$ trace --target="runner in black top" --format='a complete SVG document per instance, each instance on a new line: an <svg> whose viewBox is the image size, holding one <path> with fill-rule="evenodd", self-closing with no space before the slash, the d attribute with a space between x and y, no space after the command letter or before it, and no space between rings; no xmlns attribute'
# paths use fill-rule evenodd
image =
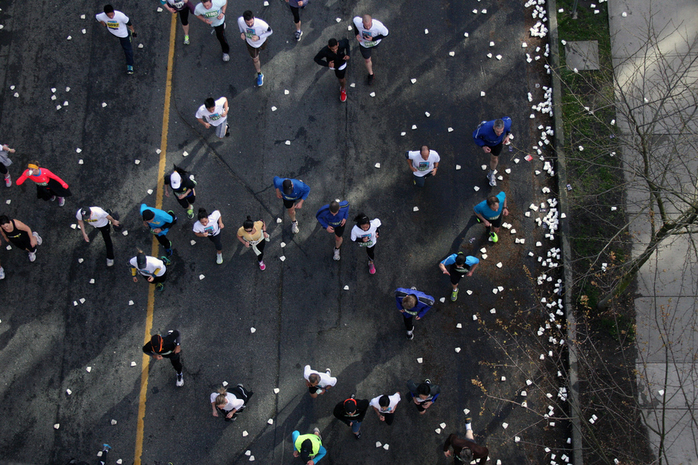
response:
<svg viewBox="0 0 698 465"><path fill-rule="evenodd" d="M340 83L340 101L345 102L347 98L346 89L346 82L345 73L346 75L347 62L350 58L350 49L348 40L344 39L338 40L333 38L328 41L328 45L320 50L314 58L315 62L320 65L334 70L337 77Z"/></svg>
<svg viewBox="0 0 698 465"><path fill-rule="evenodd" d="M193 219L194 217L193 205L196 199L196 193L195 188L197 184L194 180L192 180L188 172L174 164L174 169L173 173L164 176L164 184L165 196L169 198L169 193L167 186L171 187L179 204L186 209L189 219Z"/></svg>

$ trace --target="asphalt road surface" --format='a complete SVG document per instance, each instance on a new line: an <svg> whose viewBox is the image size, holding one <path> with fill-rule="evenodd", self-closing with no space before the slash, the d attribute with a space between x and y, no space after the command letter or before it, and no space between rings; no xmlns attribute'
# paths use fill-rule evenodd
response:
<svg viewBox="0 0 698 465"><path fill-rule="evenodd" d="M2 187L2 212L27 224L44 238L33 264L17 249L0 251L7 277L0 284L3 300L0 312L0 462L63 465L73 456L93 463L103 442L112 445L111 461L121 458L123 463L228 464L249 462L246 450L262 464L301 463L292 457L291 431L320 428L328 455L321 463L447 463L440 449L450 432L463 433L464 408L471 409L478 442L489 445L491 459L509 463L534 463L545 454L540 447L515 444L512 437L527 426L514 410L483 402L482 391L470 380L490 378L496 350L471 317L474 312L493 322L488 309L496 307L502 317L535 301L522 266L534 270L537 262L526 254L543 233L522 215L546 179L534 175L535 163L511 161L537 140L526 92L542 97L540 69L527 65L520 41L528 39L527 14L521 2L312 2L302 13L304 37L296 44L291 14L284 1L228 2L226 21L231 60L225 64L211 28L190 15L191 45L184 46L181 27L177 21L172 70L167 68L172 18L156 1L115 3L135 24L135 74L127 77L120 43L93 19L102 2L43 2L35 4L10 0L2 3L0 36L1 142L17 148L10 171L14 180L33 158L68 182L73 193L64 207L36 199L34 185ZM164 292L153 295L152 332L181 331L185 386L177 388L169 361L150 361L145 370L142 350L148 323L148 284L131 282L127 261L141 248L151 251L152 237L139 220L139 204L157 205L160 170L175 163L193 172L198 182L196 206L223 212L224 263L216 266L214 246L191 232L192 223L172 197L164 198L163 208L176 211L180 219L169 235L176 246ZM332 238L314 219L317 208L337 197L351 202L350 218L362 211L383 223L376 253L377 274L369 275L365 253L345 236L341 262L332 261ZM345 425L332 418L333 405L354 393L361 399L401 391L404 397L390 428L368 412L359 442ZM489 161L470 136L479 121L506 115L513 117L514 151L502 153L500 186L490 189L481 166ZM76 210L87 203L118 211L129 235L113 232L117 265L106 268L103 240L91 230L89 245L74 228ZM521 247L506 233L495 247L486 242L484 227L471 223L472 206L503 189L508 194L511 222L530 246ZM236 18L249 7L275 30L261 56L264 86L255 87L253 64L237 31ZM365 67L350 27L353 16L370 13L391 31L374 54L375 84L366 86ZM415 339L408 342L393 296L394 288L412 286L445 300L416 324ZM450 285L437 263L465 243L473 255L483 246L490 250L472 278L464 278L458 303L448 302ZM212 416L208 396L223 382L242 383L255 393L248 407L232 425ZM313 57L331 37L351 39L347 103L341 103L334 73L313 63ZM296 236L271 181L276 175L303 179L312 189L299 215L300 233ZM194 119L195 110L209 96L229 98L231 137L219 140ZM234 238L246 215L265 220L272 239L265 251L267 271L258 270L254 255ZM442 155L438 173L420 190L413 186L403 153L427 144ZM406 381L426 378L442 386L440 400L422 417L406 399ZM322 371L328 366L339 380L336 387L317 399L308 397L302 374L305 364ZM144 400L143 436L138 438L139 407ZM568 434L563 428L553 435L561 448ZM147 397L141 398L142 374L147 377ZM166 102L168 70L171 74L171 100ZM496 295L490 291L499 284L507 289ZM503 419L517 428L501 429ZM163 114L170 118L163 131Z"/></svg>

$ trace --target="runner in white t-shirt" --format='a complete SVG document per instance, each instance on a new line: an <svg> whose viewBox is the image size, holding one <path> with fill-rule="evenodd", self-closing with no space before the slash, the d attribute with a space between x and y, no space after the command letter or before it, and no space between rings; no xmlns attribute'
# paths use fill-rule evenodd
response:
<svg viewBox="0 0 698 465"><path fill-rule="evenodd" d="M376 274L376 269L374 265L374 250L379 234L379 228L382 223L378 218L370 220L365 214L361 213L354 218L356 224L351 231L351 241L358 242L361 247L365 247L369 260L368 265L370 274Z"/></svg>
<svg viewBox="0 0 698 465"><path fill-rule="evenodd" d="M215 210L209 215L204 208L199 208L198 215L198 220L193 227L193 231L197 237L205 237L212 241L215 245L217 253L216 263L220 265L223 263L222 252L222 245L220 237L220 233L224 226L221 214L219 210Z"/></svg>
<svg viewBox="0 0 698 465"><path fill-rule="evenodd" d="M375 20L369 15L364 15L361 17L358 16L353 19L354 27L356 31L356 38L360 45L360 50L362 55L365 60L365 64L368 72L367 81L367 85L372 85L374 77L371 58L372 49L377 47L383 38L388 36L389 32L382 22Z"/></svg>
<svg viewBox="0 0 698 465"><path fill-rule="evenodd" d="M138 254L129 261L131 268L132 278L134 282L138 282L137 273L144 277L145 277L148 282L156 285L156 290L160 291L164 291L164 281L166 280L167 272L166 264L168 266L171 262L168 258L164 256L160 259L150 256L146 256L143 252L139 250Z"/></svg>
<svg viewBox="0 0 698 465"><path fill-rule="evenodd" d="M337 378L331 376L331 371L328 367L324 373L312 370L309 364L304 367L304 377L311 397L315 398L319 395L321 395L330 388L335 386L337 382Z"/></svg>
<svg viewBox="0 0 698 465"><path fill-rule="evenodd" d="M114 263L114 253L113 246L110 235L110 221L115 227L119 227L120 223L104 210L96 206L92 207L83 207L77 211L76 217L85 242L90 242L85 226L85 221L89 224L100 231L105 242L107 253L107 266L111 267Z"/></svg>
<svg viewBox="0 0 698 465"><path fill-rule="evenodd" d="M256 85L260 88L263 84L264 76L261 70L261 65L259 55L260 51L265 49L267 44L266 40L273 32L270 26L264 21L254 17L253 11L247 10L238 19L238 24L241 35L241 39L245 41L248 52L252 59L257 73L256 80Z"/></svg>
<svg viewBox="0 0 698 465"><path fill-rule="evenodd" d="M218 40L221 46L222 52L222 58L224 62L228 62L230 58L229 55L229 46L225 34L225 13L227 6L227 0L202 0L196 7L194 11L197 18L214 28Z"/></svg>
<svg viewBox="0 0 698 465"><path fill-rule="evenodd" d="M398 404L401 400L401 396L399 392L397 392L391 396L383 395L379 396L372 399L369 404L377 414L380 421L384 421L388 425L392 425L394 419L394 415Z"/></svg>
<svg viewBox="0 0 698 465"><path fill-rule="evenodd" d="M439 154L435 151L428 148L425 144L419 151L408 151L405 155L409 167L413 174L413 183L418 187L424 187L426 178L430 176L435 176L437 171L440 160Z"/></svg>
<svg viewBox="0 0 698 465"><path fill-rule="evenodd" d="M181 22L184 35L184 45L190 45L189 32L189 24L188 20L190 12L194 13L195 8L192 1L188 0L160 0L161 4L169 11L173 14L178 14Z"/></svg>
<svg viewBox="0 0 698 465"><path fill-rule="evenodd" d="M131 43L131 35L136 38L137 34L129 18L122 12L114 9L111 5L105 5L102 13L96 15L96 19L109 30L110 33L119 39L125 54L127 65L127 74L133 74L134 71L133 66L133 51Z"/></svg>
<svg viewBox="0 0 698 465"><path fill-rule="evenodd" d="M227 392L226 388L222 387L210 395L210 401L212 408L212 415L217 418L220 413L225 421L235 421L238 414L242 412L246 406L249 399L254 393L245 389L242 384L238 384L235 388L231 389L231 392Z"/></svg>
<svg viewBox="0 0 698 465"><path fill-rule="evenodd" d="M197 119L207 129L212 126L216 127L216 135L218 138L229 137L229 126L227 123L227 118L229 110L229 105L226 97L221 97L215 101L211 96L205 100L204 104L200 106L195 115Z"/></svg>

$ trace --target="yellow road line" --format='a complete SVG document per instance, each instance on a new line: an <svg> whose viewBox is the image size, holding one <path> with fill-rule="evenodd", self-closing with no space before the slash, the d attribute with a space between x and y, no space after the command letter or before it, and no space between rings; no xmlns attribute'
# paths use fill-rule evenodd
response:
<svg viewBox="0 0 698 465"><path fill-rule="evenodd" d="M171 15L168 58L167 67L165 97L162 124L161 141L160 146L161 150L159 161L157 180L156 208L162 209L164 176L165 171L171 94L173 65L176 33L176 15ZM136 441L134 459L134 465L141 465L141 458L143 445L145 409L148 383L148 372L150 357L143 353L137 424ZM149 286L147 310L144 335L144 343L150 340L153 321L154 305L154 286ZM158 241L153 237L151 255L157 257L158 253Z"/></svg>

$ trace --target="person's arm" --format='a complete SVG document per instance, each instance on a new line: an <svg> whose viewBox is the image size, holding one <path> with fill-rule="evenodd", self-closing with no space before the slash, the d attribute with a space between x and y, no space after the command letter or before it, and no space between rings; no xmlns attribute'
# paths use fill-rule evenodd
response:
<svg viewBox="0 0 698 465"><path fill-rule="evenodd" d="M78 219L78 224L83 236L84 240L89 243L90 241L88 236L85 230L85 225L83 220L81 218L79 221Z"/></svg>
<svg viewBox="0 0 698 465"><path fill-rule="evenodd" d="M131 266L131 272L133 281L136 282L138 281L137 274L137 268L133 266Z"/></svg>
<svg viewBox="0 0 698 465"><path fill-rule="evenodd" d="M218 225L221 230L225 227L223 222L222 221L222 214L218 219Z"/></svg>
<svg viewBox="0 0 698 465"><path fill-rule="evenodd" d="M111 215L107 215L107 217L106 217L111 223L117 227L121 226L120 225L120 222L112 217Z"/></svg>
<svg viewBox="0 0 698 465"><path fill-rule="evenodd" d="M344 55L344 59L345 61L350 59L350 49L349 42L346 38L339 41L341 51L343 51Z"/></svg>
<svg viewBox="0 0 698 465"><path fill-rule="evenodd" d="M326 454L326 450L324 446L320 446L320 448L318 454L312 459L307 462L306 465L313 465L320 461Z"/></svg>
<svg viewBox="0 0 698 465"><path fill-rule="evenodd" d="M193 229L194 234L198 237L208 237L208 235L204 229L203 233L202 231L198 231L195 229ZM196 225L195 223L195 228L196 228L198 224L201 224L197 221Z"/></svg>
<svg viewBox="0 0 698 465"><path fill-rule="evenodd" d="M414 167L412 159L409 158L409 152L407 152L405 156L407 160L406 160L410 169L412 172L416 172L417 170L418 169Z"/></svg>
<svg viewBox="0 0 698 465"><path fill-rule="evenodd" d="M449 450L451 445L452 438L455 434L450 434L452 435L449 435L443 447L443 452L446 457L450 457L451 455L451 451Z"/></svg>
<svg viewBox="0 0 698 465"><path fill-rule="evenodd" d="M245 240L242 236L238 235L236 237L245 247L249 248L250 246L249 242Z"/></svg>
<svg viewBox="0 0 698 465"><path fill-rule="evenodd" d="M2 150L11 153L15 153L16 151L15 149L11 148L6 144L3 144L2 146Z"/></svg>
<svg viewBox="0 0 698 465"><path fill-rule="evenodd" d="M0 229L0 233L2 234L2 238L3 238L5 242L9 243L9 241L3 229L1 227Z"/></svg>
<svg viewBox="0 0 698 465"><path fill-rule="evenodd" d="M201 118L197 118L197 119L206 129L210 128L211 125L207 122L205 120L202 116Z"/></svg>
<svg viewBox="0 0 698 465"><path fill-rule="evenodd" d="M211 402L212 410L212 414L214 417L218 417L218 413L217 409L215 405L215 401L213 402Z"/></svg>
<svg viewBox="0 0 698 465"><path fill-rule="evenodd" d="M267 239L269 236L268 232L267 234L267 229L266 224L262 219L262 234L264 239Z"/></svg>
<svg viewBox="0 0 698 465"><path fill-rule="evenodd" d="M32 247L36 247L37 241L35 237L33 235L31 228L27 225L20 221L15 219L14 222L17 229L24 231L28 233L30 239L30 243Z"/></svg>
<svg viewBox="0 0 698 465"><path fill-rule="evenodd" d="M25 170L21 176L15 181L16 185L20 185L24 183L24 182L28 177L28 170Z"/></svg>
<svg viewBox="0 0 698 465"><path fill-rule="evenodd" d="M329 62L325 54L325 48L323 48L315 55L314 60L318 65L325 67L329 67Z"/></svg>
<svg viewBox="0 0 698 465"><path fill-rule="evenodd" d="M223 104L224 110L221 115L221 116L225 117L228 115L229 111L229 106L228 99L224 97L223 96L224 101Z"/></svg>
<svg viewBox="0 0 698 465"><path fill-rule="evenodd" d="M61 185L64 189L68 189L69 188L68 184L59 177L54 174L49 170L45 168L41 168L43 173L48 177L48 178L53 179L60 183Z"/></svg>
<svg viewBox="0 0 698 465"><path fill-rule="evenodd" d="M131 34L133 37L137 37L137 35L135 31L135 29L130 20L127 21L126 25L129 29L131 32Z"/></svg>
<svg viewBox="0 0 698 465"><path fill-rule="evenodd" d="M195 16L203 22L210 25L212 21L208 19L204 16L201 14L197 14L196 11L198 9L198 5L194 12ZM200 3L198 4L200 5L202 4Z"/></svg>
<svg viewBox="0 0 698 465"><path fill-rule="evenodd" d="M266 29L258 35L257 41L262 40L271 35L273 32L270 26L265 22L264 23Z"/></svg>
<svg viewBox="0 0 698 465"><path fill-rule="evenodd" d="M422 319L427 312L431 309L431 306L418 302L418 306L422 305L422 308L416 316L415 318L418 320Z"/></svg>
<svg viewBox="0 0 698 465"><path fill-rule="evenodd" d="M477 267L479 264L479 262L471 266L470 270L467 274L468 277L470 277L472 276L474 271Z"/></svg>
<svg viewBox="0 0 698 465"><path fill-rule="evenodd" d="M435 162L434 165L434 167L431 173L432 176L436 176L437 170L438 170L439 162Z"/></svg>
<svg viewBox="0 0 698 465"><path fill-rule="evenodd" d="M226 1L226 2L221 8L221 12L218 16L217 19L222 19L224 18L227 7L227 0Z"/></svg>
<svg viewBox="0 0 698 465"><path fill-rule="evenodd" d="M372 407L378 416L378 417L380 421L384 421L385 419L385 418L378 408L377 408L373 406Z"/></svg>

